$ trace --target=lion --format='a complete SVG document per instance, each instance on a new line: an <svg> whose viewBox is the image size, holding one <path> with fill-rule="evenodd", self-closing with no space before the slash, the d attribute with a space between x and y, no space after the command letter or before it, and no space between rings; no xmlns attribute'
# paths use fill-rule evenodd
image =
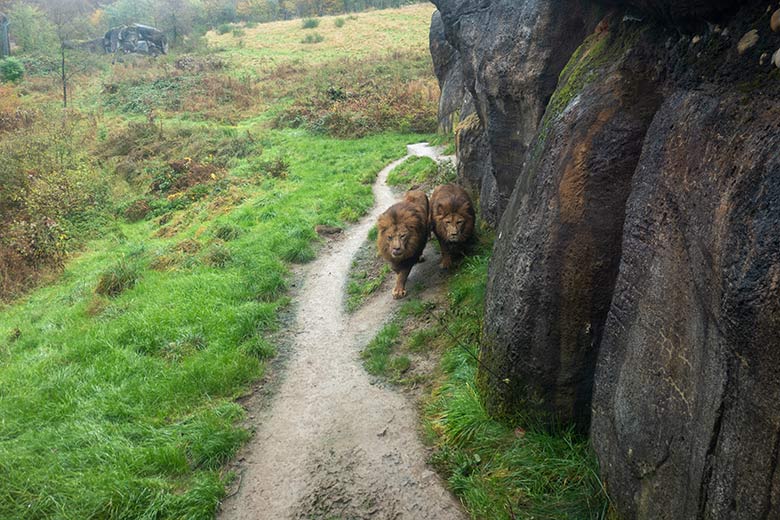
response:
<svg viewBox="0 0 780 520"><path fill-rule="evenodd" d="M452 266L453 256L462 254L466 246L470 241L474 233L475 215L471 199L467 192L459 186L451 184L437 186L433 191L430 201L430 213L429 220L440 245L441 255L440 268L447 269Z"/></svg>
<svg viewBox="0 0 780 520"><path fill-rule="evenodd" d="M390 265L396 276L395 286L392 293L394 299L399 299L406 296L405 284L413 266L420 260L430 232L429 223L429 207L427 195L421 191L408 191L401 202L395 204L386 210L378 219L377 249L379 253Z"/></svg>

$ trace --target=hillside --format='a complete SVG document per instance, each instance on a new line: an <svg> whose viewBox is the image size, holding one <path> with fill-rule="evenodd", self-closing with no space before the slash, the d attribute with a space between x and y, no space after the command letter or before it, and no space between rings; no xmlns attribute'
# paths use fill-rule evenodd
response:
<svg viewBox="0 0 780 520"><path fill-rule="evenodd" d="M425 39L432 9L431 5L350 15L339 28L332 17L319 18L317 43L298 43L312 33L297 20L240 28L224 35L209 34L209 48L185 55L175 53L155 59L127 56L112 66L109 58L72 53L68 58L89 68L70 81L70 108L63 113L54 71L34 70L28 59L25 80L2 86L4 179L14 181L17 191L3 191L4 213L14 224L3 231L5 305L0 316L0 518L211 518L232 477L224 465L251 434L241 423L245 411L234 401L261 377L277 348L269 339L289 305L290 266L314 259L322 242L314 231L316 225L347 226L372 207L371 183L383 166L405 154L405 144L429 139L436 128L435 105L438 94ZM10 279L24 267L23 278Z"/></svg>

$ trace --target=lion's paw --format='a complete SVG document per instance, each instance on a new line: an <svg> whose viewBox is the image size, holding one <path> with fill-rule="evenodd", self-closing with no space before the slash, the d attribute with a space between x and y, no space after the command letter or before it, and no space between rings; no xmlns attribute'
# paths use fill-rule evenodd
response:
<svg viewBox="0 0 780 520"><path fill-rule="evenodd" d="M401 299L407 296L407 291L404 289L393 289L392 294L394 299Z"/></svg>

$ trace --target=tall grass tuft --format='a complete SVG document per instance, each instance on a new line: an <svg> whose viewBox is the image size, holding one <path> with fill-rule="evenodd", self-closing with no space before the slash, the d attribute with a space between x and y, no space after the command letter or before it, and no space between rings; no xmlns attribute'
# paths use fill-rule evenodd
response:
<svg viewBox="0 0 780 520"><path fill-rule="evenodd" d="M107 269L99 276L95 289L96 294L113 297L134 286L140 277L140 270L136 265L128 262L123 259L118 262Z"/></svg>
<svg viewBox="0 0 780 520"><path fill-rule="evenodd" d="M313 33L311 34L307 34L301 41L301 43L308 44L314 44L322 42L325 38L321 34L317 33Z"/></svg>
<svg viewBox="0 0 780 520"><path fill-rule="evenodd" d="M305 18L302 22L302 28L305 29L311 29L315 28L319 26L319 20L315 18Z"/></svg>
<svg viewBox="0 0 780 520"><path fill-rule="evenodd" d="M435 446L432 462L446 478L453 491L459 496L473 518L503 520L526 518L557 520L602 519L613 518L608 498L598 476L598 465L586 439L566 429L552 434L524 419L500 420L491 417L486 410L476 384L477 362L488 260L488 253L484 252L470 259L450 281L449 290L450 307L443 319L438 337L444 339L447 349L442 359L445 378L432 394L425 411L426 428Z"/></svg>

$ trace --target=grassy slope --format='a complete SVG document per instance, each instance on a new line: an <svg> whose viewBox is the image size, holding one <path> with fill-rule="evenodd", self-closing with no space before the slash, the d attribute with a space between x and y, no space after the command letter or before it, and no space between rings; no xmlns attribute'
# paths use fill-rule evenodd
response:
<svg viewBox="0 0 780 520"><path fill-rule="evenodd" d="M361 216L372 203L370 184L379 168L404 153L404 145L422 137L389 133L359 140L337 140L296 130L269 130L258 109L247 112L234 128L261 136L263 157L282 155L289 164L286 178L273 178L257 173L252 155L230 160L225 175L229 195L212 195L166 217L164 238L158 238L161 220L148 220L107 229L102 239L89 243L84 253L69 264L59 281L0 311L0 486L0 518L210 518L224 490L223 464L250 434L237 425L244 411L232 401L263 373L265 359L274 352L265 337L278 326L277 311L287 303L288 262L308 261L315 253L315 224L345 224ZM252 60L280 63L297 57L269 47L290 29L292 41L303 32L291 22L258 26L257 50L228 48L223 53L253 75ZM119 261L138 277L136 283L115 297L99 296L94 290L102 273L115 270ZM349 53L334 39L305 48L307 59L326 61ZM393 20L397 27L415 26L414 34L426 32L431 10L415 7L409 20ZM386 52L424 51L427 39L398 36ZM214 125L188 122L173 109L162 114L165 128L209 128ZM360 15L360 26L368 32L384 18L383 12ZM125 113L108 113L100 123L111 129L121 126ZM100 100L86 98L76 101L83 107L101 106ZM99 88L84 87L84 95L98 95Z"/></svg>
<svg viewBox="0 0 780 520"><path fill-rule="evenodd" d="M319 24L315 29L302 29L301 19L260 25L244 30L245 36L237 37L230 33L219 35L209 32L208 39L211 46L229 48L237 61L261 74L272 73L279 65L309 66L344 59L355 60L387 53L427 53L430 18L435 8L430 4L417 4L409 7L356 14L348 17L340 16L329 16L318 18ZM315 44L302 44L302 39L309 33L320 33L324 38L323 42ZM335 18L343 18L346 24L339 29L334 23ZM427 19L426 23L419 23Z"/></svg>

